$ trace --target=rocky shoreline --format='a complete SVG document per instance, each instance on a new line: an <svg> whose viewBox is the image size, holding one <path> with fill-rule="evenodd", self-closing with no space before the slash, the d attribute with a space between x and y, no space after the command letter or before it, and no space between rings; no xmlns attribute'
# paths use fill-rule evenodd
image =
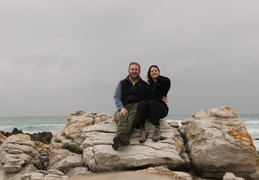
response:
<svg viewBox="0 0 259 180"><path fill-rule="evenodd" d="M51 140L53 136L54 135L50 132L40 132L31 134L27 133L25 133L21 130L19 130L15 127L12 132L10 132L0 131L0 134L6 137L7 137L17 134L25 134L29 135L32 141L39 141L46 144L50 144Z"/></svg>
<svg viewBox="0 0 259 180"><path fill-rule="evenodd" d="M257 152L250 135L247 131L244 123L238 119L237 115L232 108L224 106L207 110L203 110L195 113L192 118L184 120L180 127L177 122L168 123L166 120L161 120L161 127L162 133L160 141L156 142L152 142L152 137L148 137L146 142L141 145L138 141L138 129L134 130L130 140L130 145L122 147L117 152L111 147L112 139L115 135L116 127L112 116L102 113L95 113L80 111L75 112L68 118L63 130L54 135L48 132L32 134L25 134L15 128L12 133L4 132L0 132L0 180L4 180L8 179L13 180L46 180L83 179L85 176L90 179L94 176L95 178L116 179L131 177L138 179L143 179L143 175L152 180L158 174L160 179L191 180L206 180L210 179L239 180L254 180L259 179L259 160ZM146 126L151 135L153 131L152 125L147 122Z"/></svg>

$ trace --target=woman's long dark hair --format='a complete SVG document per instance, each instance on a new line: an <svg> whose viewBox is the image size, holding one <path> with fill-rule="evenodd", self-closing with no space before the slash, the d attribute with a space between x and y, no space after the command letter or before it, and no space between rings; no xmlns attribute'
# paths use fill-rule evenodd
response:
<svg viewBox="0 0 259 180"><path fill-rule="evenodd" d="M147 81L149 84L153 84L154 81L153 80L150 74L151 68L155 67L155 68L159 69L158 70L160 74L160 70L158 66L156 65L151 65L148 70L147 77Z"/></svg>

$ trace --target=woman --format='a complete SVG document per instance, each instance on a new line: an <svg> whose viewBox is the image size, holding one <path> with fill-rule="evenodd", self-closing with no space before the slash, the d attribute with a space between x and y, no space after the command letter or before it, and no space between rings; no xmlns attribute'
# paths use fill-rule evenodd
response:
<svg viewBox="0 0 259 180"><path fill-rule="evenodd" d="M148 83L149 83L147 91L146 100L147 101L142 101L139 103L137 112L136 121L137 125L140 129L140 133L139 142L141 143L145 142L149 134L145 129L145 122L148 117L150 119L149 120L155 127L153 138L153 141L157 141L160 140L161 131L160 130L160 119L166 117L169 109L166 103L167 101L167 94L170 88L171 84L170 79L166 77L160 75L160 71L158 67L159 66L153 65L149 68L147 75Z"/></svg>

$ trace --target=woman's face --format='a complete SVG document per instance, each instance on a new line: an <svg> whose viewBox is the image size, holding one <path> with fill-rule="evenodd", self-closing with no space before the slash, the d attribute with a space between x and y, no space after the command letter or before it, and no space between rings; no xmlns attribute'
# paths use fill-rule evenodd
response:
<svg viewBox="0 0 259 180"><path fill-rule="evenodd" d="M153 67L150 69L150 75L152 79L157 79L160 74L159 70L157 69L159 68Z"/></svg>

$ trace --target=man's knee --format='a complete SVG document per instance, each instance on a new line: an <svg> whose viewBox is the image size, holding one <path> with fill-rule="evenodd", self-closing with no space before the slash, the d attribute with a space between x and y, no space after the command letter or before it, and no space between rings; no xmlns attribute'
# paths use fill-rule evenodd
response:
<svg viewBox="0 0 259 180"><path fill-rule="evenodd" d="M114 120L116 123L117 124L120 116L120 112L118 111L116 111L114 115Z"/></svg>
<svg viewBox="0 0 259 180"><path fill-rule="evenodd" d="M145 101L141 101L140 103L139 101L139 105L145 105L149 104Z"/></svg>
<svg viewBox="0 0 259 180"><path fill-rule="evenodd" d="M138 110L146 109L148 107L148 103L146 101L143 101L139 102L138 106Z"/></svg>
<svg viewBox="0 0 259 180"><path fill-rule="evenodd" d="M156 101L155 100L151 100L150 102L149 100L148 107L152 109L153 108L155 107L155 109L158 105Z"/></svg>

